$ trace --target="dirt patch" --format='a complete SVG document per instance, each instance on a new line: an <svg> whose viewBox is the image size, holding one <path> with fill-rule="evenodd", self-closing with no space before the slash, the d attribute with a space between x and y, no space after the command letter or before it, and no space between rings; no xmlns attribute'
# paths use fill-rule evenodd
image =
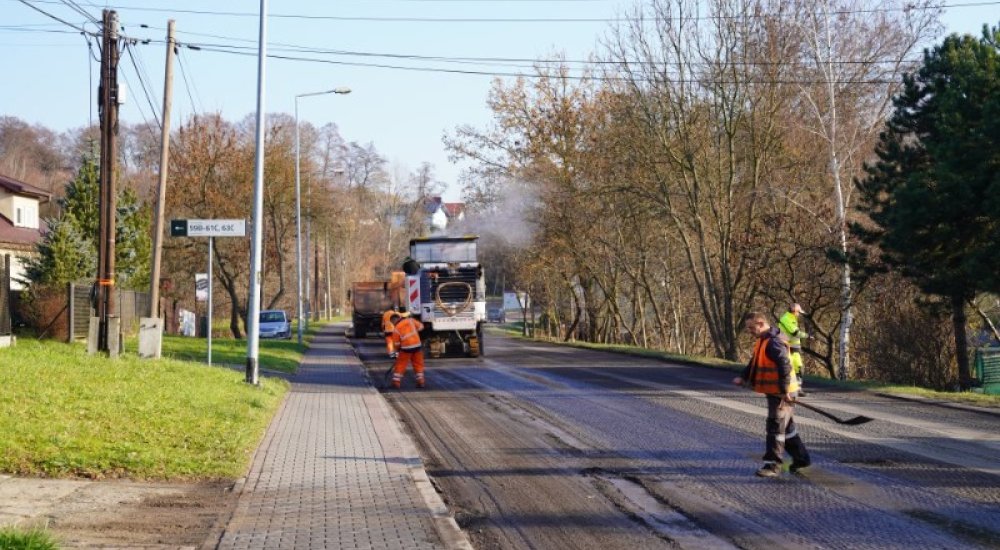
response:
<svg viewBox="0 0 1000 550"><path fill-rule="evenodd" d="M0 525L41 526L50 531L63 547L114 548L197 548L215 541L234 509L237 496L231 482L195 483L151 483L120 481L90 481L11 478L0 478Z"/></svg>

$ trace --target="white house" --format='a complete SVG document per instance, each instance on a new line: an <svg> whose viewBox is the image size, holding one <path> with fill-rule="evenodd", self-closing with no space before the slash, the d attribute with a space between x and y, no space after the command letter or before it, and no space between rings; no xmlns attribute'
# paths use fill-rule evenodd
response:
<svg viewBox="0 0 1000 550"><path fill-rule="evenodd" d="M427 199L425 203L425 210L428 217L428 224L432 233L445 231L448 226L464 219L464 203L457 202L453 203L448 202L444 202L440 196L434 196Z"/></svg>
<svg viewBox="0 0 1000 550"><path fill-rule="evenodd" d="M41 204L50 200L51 194L41 189L0 174L0 255L11 254L11 291L23 291L23 286L19 281L24 278L24 259L36 254L36 245L41 240L45 228L39 214Z"/></svg>

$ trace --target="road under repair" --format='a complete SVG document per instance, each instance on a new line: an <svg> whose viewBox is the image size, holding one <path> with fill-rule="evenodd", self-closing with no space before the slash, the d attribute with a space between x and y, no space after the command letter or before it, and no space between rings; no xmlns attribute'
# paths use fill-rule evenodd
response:
<svg viewBox="0 0 1000 550"><path fill-rule="evenodd" d="M803 474L786 474L777 480L754 477L763 449L765 408L763 397L729 385L734 372L528 341L490 333L485 340L486 357L428 360L428 389L416 390L409 372L402 390L383 391L421 447L429 475L477 549L614 548L1000 548L1000 412L813 386L807 401L843 417L865 415L876 420L860 426L842 426L799 406L796 417L815 464ZM354 343L374 383L380 386L389 364L382 339L355 339Z"/></svg>

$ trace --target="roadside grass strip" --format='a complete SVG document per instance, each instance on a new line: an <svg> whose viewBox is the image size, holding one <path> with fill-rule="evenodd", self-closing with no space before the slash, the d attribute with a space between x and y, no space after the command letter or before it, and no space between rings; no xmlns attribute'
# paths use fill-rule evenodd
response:
<svg viewBox="0 0 1000 550"><path fill-rule="evenodd" d="M805 375L806 389L810 389L809 382L855 390L921 398L923 399L993 408L1000 408L1000 395L991 395L974 392L947 392L918 387L870 381L843 381L817 376ZM602 344L577 341L566 342L552 339L525 337L523 333L523 322L505 324L496 329L511 337L585 349L604 351L685 364L721 368L738 372L746 365L718 358L684 355L634 346L614 344Z"/></svg>
<svg viewBox="0 0 1000 550"><path fill-rule="evenodd" d="M269 378L262 379L259 387L247 385L241 372L170 359L142 360L130 353L113 360L100 355L88 356L83 346L21 338L15 346L0 350L0 472L29 476L171 480L232 479L245 474L253 452L289 386L285 381Z"/></svg>
<svg viewBox="0 0 1000 550"><path fill-rule="evenodd" d="M292 340L270 339L259 339L258 363L260 368L294 374L306 348L308 339L304 338L304 344L298 345L294 327ZM162 345L162 357L186 361L206 363L207 349L206 339L164 334ZM212 364L229 365L246 365L247 343L245 339L223 338L212 337ZM129 349L137 349L134 343ZM310 324L310 332L314 329Z"/></svg>
<svg viewBox="0 0 1000 550"><path fill-rule="evenodd" d="M54 537L45 531L40 529L28 530L21 530L10 527L0 529L0 549L7 550L55 550L59 548Z"/></svg>

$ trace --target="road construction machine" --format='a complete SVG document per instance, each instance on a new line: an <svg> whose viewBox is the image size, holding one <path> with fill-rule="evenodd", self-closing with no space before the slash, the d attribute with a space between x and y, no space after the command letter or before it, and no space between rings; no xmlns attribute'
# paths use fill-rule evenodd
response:
<svg viewBox="0 0 1000 550"><path fill-rule="evenodd" d="M396 307L403 311L403 286L404 274L400 272L393 272L389 281L366 281L353 283L350 297L352 306L352 320L354 337L363 338L370 333L382 334L382 316L385 311Z"/></svg>
<svg viewBox="0 0 1000 550"><path fill-rule="evenodd" d="M410 243L410 257L402 264L405 275L405 303L410 315L421 321L425 328L420 335L430 357L461 355L476 357L483 355L483 324L486 318L485 280L483 268L477 258L477 236L458 237L431 237L412 239Z"/></svg>

